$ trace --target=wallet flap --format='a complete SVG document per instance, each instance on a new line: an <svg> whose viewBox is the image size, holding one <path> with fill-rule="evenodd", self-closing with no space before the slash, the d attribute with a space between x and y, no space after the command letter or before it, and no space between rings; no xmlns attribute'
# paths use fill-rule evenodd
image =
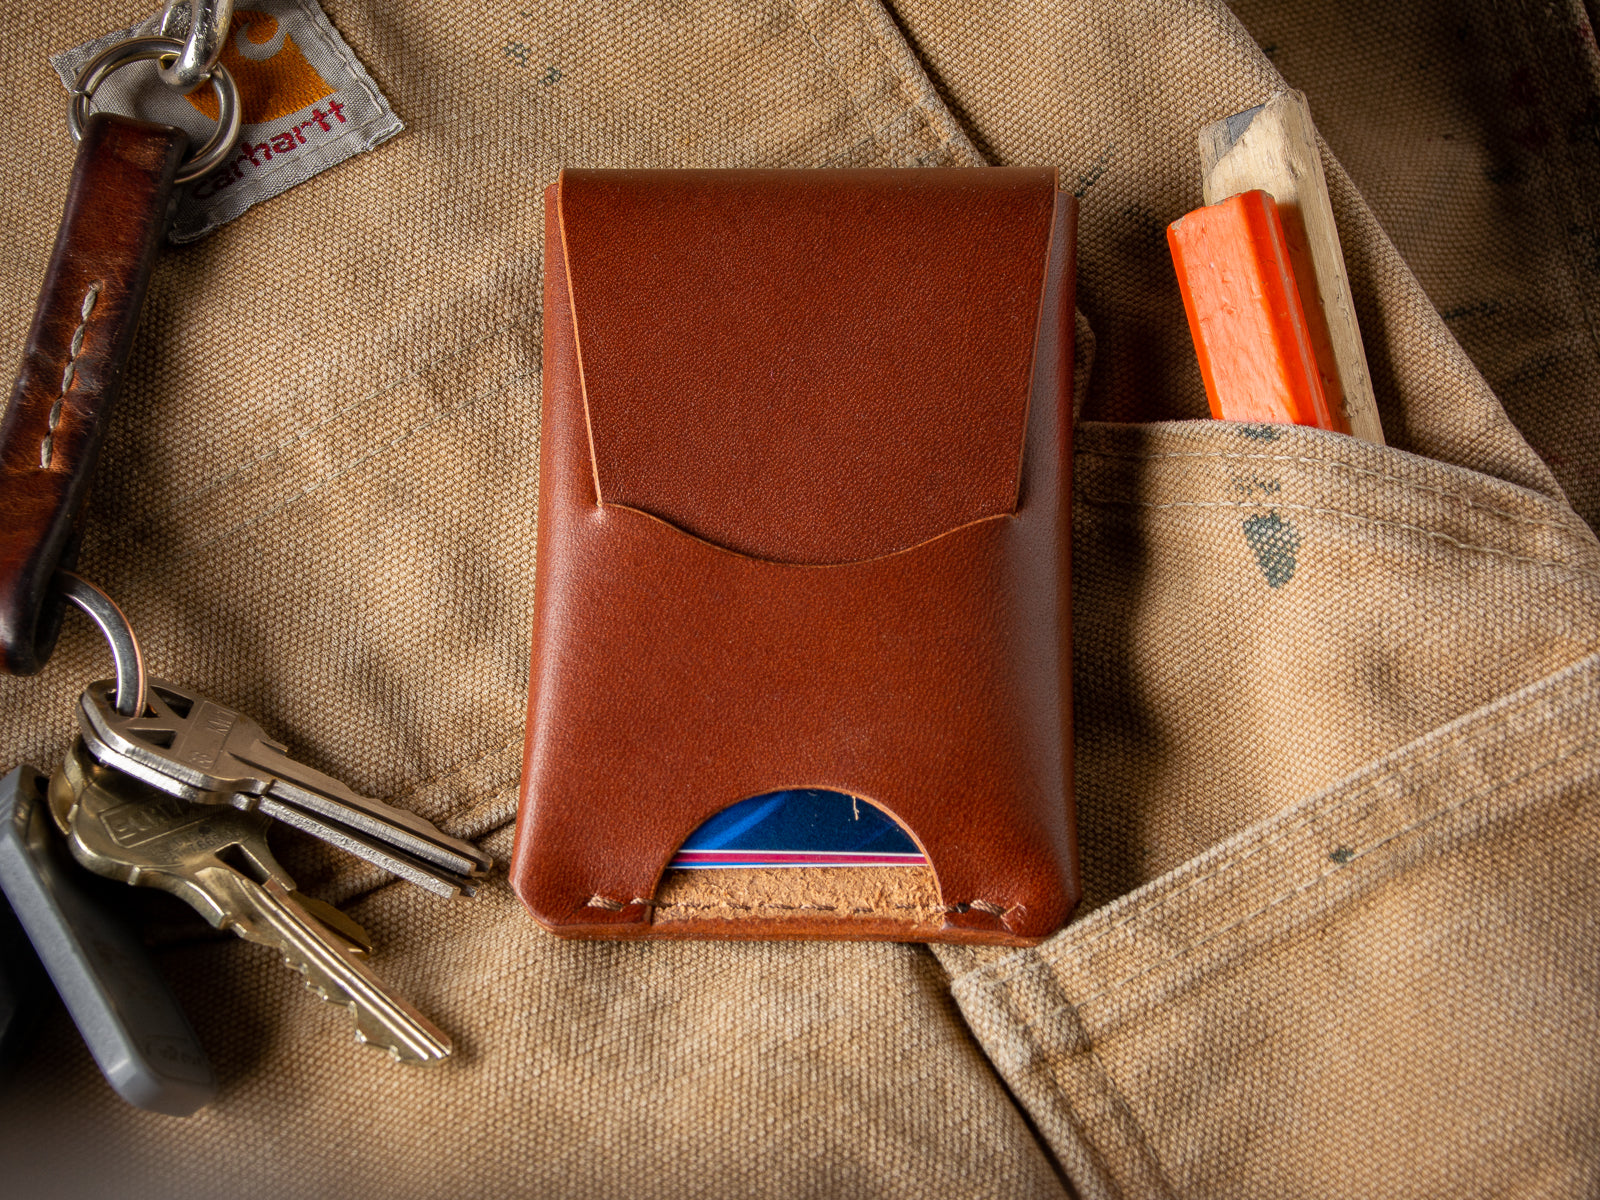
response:
<svg viewBox="0 0 1600 1200"><path fill-rule="evenodd" d="M720 547L771 561L817 565L861 561L906 549L976 520L1014 512L1055 201L1054 169L1011 168L962 171L565 171L555 189L598 500L641 510Z"/></svg>

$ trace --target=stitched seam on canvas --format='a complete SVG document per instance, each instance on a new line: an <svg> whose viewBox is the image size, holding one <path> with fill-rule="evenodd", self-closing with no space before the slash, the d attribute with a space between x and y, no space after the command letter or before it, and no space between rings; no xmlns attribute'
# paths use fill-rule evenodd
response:
<svg viewBox="0 0 1600 1200"><path fill-rule="evenodd" d="M487 829L480 835L478 840L485 840L506 829L516 824L517 818L515 814ZM502 795L518 789L514 787L504 791Z"/></svg>
<svg viewBox="0 0 1600 1200"><path fill-rule="evenodd" d="M461 357L497 336L513 330L532 330L526 322L513 321L494 328L470 341L459 343L437 353L406 375L382 385L367 394L292 434L263 453L236 466L220 477L182 495L166 508L154 512L153 516L164 516L187 504L224 486L245 473L281 455L318 431L356 412L367 405L429 373L442 364ZM317 381L317 385L326 384L327 378Z"/></svg>
<svg viewBox="0 0 1600 1200"><path fill-rule="evenodd" d="M901 109L897 115L885 121L880 128L883 135L890 144L902 147L886 165L904 167L922 166L940 164L948 165L954 156L946 143L941 143L932 133L932 123L921 109Z"/></svg>
<svg viewBox="0 0 1600 1200"><path fill-rule="evenodd" d="M1139 970L1076 1001L1075 1007L1081 1013L1088 1004L1111 995L1152 972L1187 957L1205 945L1236 930L1348 870L1349 865L1381 850L1391 843L1416 832L1471 805L1487 800L1505 790L1523 782L1533 775L1600 746L1600 739L1593 738L1581 745L1486 789L1475 792L1390 833L1374 843L1356 852L1336 869L1313 877L1248 914L1188 944L1172 954L1150 963Z"/></svg>
<svg viewBox="0 0 1600 1200"><path fill-rule="evenodd" d="M1143 920L1159 908L1222 875L1236 869L1264 852L1280 848L1321 818L1348 808L1393 782L1398 772L1393 768L1376 775L1364 785L1337 798L1326 805L1314 805L1243 853L1227 857L1209 872L1196 876L1143 905L1138 912L1109 925L1076 943L1070 949L1071 956L1077 957L1108 935ZM1413 771L1429 768L1443 757L1459 748L1459 742L1447 741L1435 747L1423 757L1406 765ZM1070 953L1065 951L1053 957L1038 951L1040 958L1054 962Z"/></svg>
<svg viewBox="0 0 1600 1200"><path fill-rule="evenodd" d="M354 59L353 54L340 49L337 39L331 39L325 33L318 19L326 20L325 15L313 9L305 0L295 0L296 5L304 15L304 30L314 34L325 51L340 62L348 79L357 83L367 95L369 100L380 107L384 107L384 100L373 82L368 79L365 72Z"/></svg>
<svg viewBox="0 0 1600 1200"><path fill-rule="evenodd" d="M1064 1011L1071 1014L1084 1041L1086 1052L1093 1065L1093 1084L1102 1097L1108 1099L1120 1126L1131 1132L1135 1143L1168 1196L1176 1194L1143 1128L1107 1070L1087 1025L1078 1015L1078 1009L1066 995L1060 981L1043 962L1035 962L1049 988L1058 998L1057 1007L1047 1010L1052 1017ZM1025 1020L1016 997L1008 986L1001 994L1011 1028L1034 1049L1039 1069L1032 1072L1035 1078L1042 1075L1055 1100L1058 1113L1068 1114L1079 1144L1092 1160L1103 1180L1118 1181L1118 1173L1111 1169L1099 1141L1089 1135L1054 1065L1050 1051L1043 1046L1035 1030L1035 1022Z"/></svg>
<svg viewBox="0 0 1600 1200"><path fill-rule="evenodd" d="M862 8L860 0L850 0L861 26L882 62L884 71L889 75L908 115L918 118L925 136L921 140L932 143L932 148L936 150L946 149L950 140L939 136L908 89L905 78L895 67L892 59L873 25Z"/></svg>
<svg viewBox="0 0 1600 1200"><path fill-rule="evenodd" d="M49 469L53 459L53 440L63 415L65 399L75 378L77 365L81 359L83 343L91 316L104 282L97 280L89 284L80 306L80 321L75 328L69 343L69 359L63 371L58 395L49 411L46 432L40 444L40 469Z"/></svg>
<svg viewBox="0 0 1600 1200"><path fill-rule="evenodd" d="M172 561L183 561L268 520L373 461L414 436L453 417L472 405L509 389L522 380L539 375L539 370L526 370L514 374L504 381L457 404L433 414L377 446L334 472L315 481L300 491L220 533L193 548L175 556Z"/></svg>
<svg viewBox="0 0 1600 1200"><path fill-rule="evenodd" d="M1196 887L1236 868L1262 852L1279 847L1322 816L1337 811L1366 798L1379 788L1392 782L1402 771L1398 762L1377 773L1362 786L1325 805L1313 804L1244 853L1225 857L1210 871L1141 904L1138 909L1119 918L1087 938L1053 951L1038 948L1032 952L1040 960L1054 962L1073 956L1110 933L1142 923L1151 912ZM1441 741L1418 759L1403 759L1406 771L1414 772L1429 768L1445 755L1460 749L1462 738ZM1543 690L1527 697L1514 708L1495 711L1497 723L1513 722L1547 701ZM1006 981L1012 972L1026 966L1025 962L1017 965L999 968L985 986ZM1581 661L1572 668L1582 670ZM1529 770L1542 769L1546 762Z"/></svg>
<svg viewBox="0 0 1600 1200"><path fill-rule="evenodd" d="M847 83L802 12L796 0L791 0L789 6L808 38L815 47L824 64L837 83L849 109L856 117L861 126L867 129L871 141L878 150L888 157L887 148L880 138L878 131L872 124L852 93Z"/></svg>
<svg viewBox="0 0 1600 1200"><path fill-rule="evenodd" d="M505 743L431 777L418 781L393 797L387 802L394 804L417 795L421 791L441 781L463 773L495 756L521 744L524 738L520 734Z"/></svg>
<svg viewBox="0 0 1600 1200"><path fill-rule="evenodd" d="M839 162L853 162L857 151L864 147L873 146L881 150L882 146L875 134L869 132L868 136L860 139L846 148L835 153L822 160L819 166L823 168L830 167Z"/></svg>
<svg viewBox="0 0 1600 1200"><path fill-rule="evenodd" d="M467 820L474 812L491 808L503 800L520 792L522 783L519 777L518 782L497 791L486 797L479 797L468 801L465 805L451 810L447 817L458 829L466 824ZM514 814L511 821L503 821L474 836L482 839L515 821Z"/></svg>
<svg viewBox="0 0 1600 1200"><path fill-rule="evenodd" d="M1167 459L1210 459L1275 462L1286 462L1344 469L1356 474L1462 503L1465 507L1519 523L1557 528L1589 539L1586 527L1566 521L1528 517L1476 502L1464 494L1408 480L1399 476L1356 466L1341 460L1323 459L1310 456L1196 452L1170 452L1155 454L1138 454L1080 449L1076 453L1105 459L1139 461L1153 461Z"/></svg>
<svg viewBox="0 0 1600 1200"><path fill-rule="evenodd" d="M1464 542L1447 534L1415 525L1328 507L1259 501L1226 502L1195 501L1153 502L1122 500L1096 496L1085 493L1082 498L1091 503L1157 509L1175 509L1179 508L1279 510L1338 517L1360 523L1392 528L1414 533L1445 543L1456 549L1487 554L1530 565L1564 569L1575 575L1600 578L1600 568L1578 565L1568 561L1541 559L1475 543Z"/></svg>

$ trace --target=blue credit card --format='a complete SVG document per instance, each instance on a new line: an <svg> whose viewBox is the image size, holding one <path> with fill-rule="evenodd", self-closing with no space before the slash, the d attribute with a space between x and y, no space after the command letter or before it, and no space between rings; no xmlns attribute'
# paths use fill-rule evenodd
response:
<svg viewBox="0 0 1600 1200"><path fill-rule="evenodd" d="M917 866L927 864L923 854L903 828L881 810L867 802L839 792L807 789L773 792L738 802L704 822L683 844L669 864L673 868Z"/></svg>

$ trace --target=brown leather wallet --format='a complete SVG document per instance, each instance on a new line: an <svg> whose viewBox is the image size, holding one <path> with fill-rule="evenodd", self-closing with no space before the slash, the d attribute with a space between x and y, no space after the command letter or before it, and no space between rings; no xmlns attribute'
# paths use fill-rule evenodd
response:
<svg viewBox="0 0 1600 1200"><path fill-rule="evenodd" d="M1069 525L1075 202L1049 169L565 172L547 192L544 380L534 642L523 788L511 882L537 921L559 934L589 937L847 937L1027 944L1059 928L1080 896L1071 790ZM800 886L782 869L736 873L667 870L675 851L705 819L753 795L798 787L839 791L877 805L907 829L932 867L925 880L830 867Z"/></svg>

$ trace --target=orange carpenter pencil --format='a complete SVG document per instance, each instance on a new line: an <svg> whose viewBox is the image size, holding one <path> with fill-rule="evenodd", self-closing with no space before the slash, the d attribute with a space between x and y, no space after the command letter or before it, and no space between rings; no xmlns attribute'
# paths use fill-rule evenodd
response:
<svg viewBox="0 0 1600 1200"><path fill-rule="evenodd" d="M1267 192L1252 189L1188 214L1167 227L1168 239L1211 411L1219 419L1308 425L1349 433L1344 415L1330 410L1321 381L1275 201Z"/></svg>

